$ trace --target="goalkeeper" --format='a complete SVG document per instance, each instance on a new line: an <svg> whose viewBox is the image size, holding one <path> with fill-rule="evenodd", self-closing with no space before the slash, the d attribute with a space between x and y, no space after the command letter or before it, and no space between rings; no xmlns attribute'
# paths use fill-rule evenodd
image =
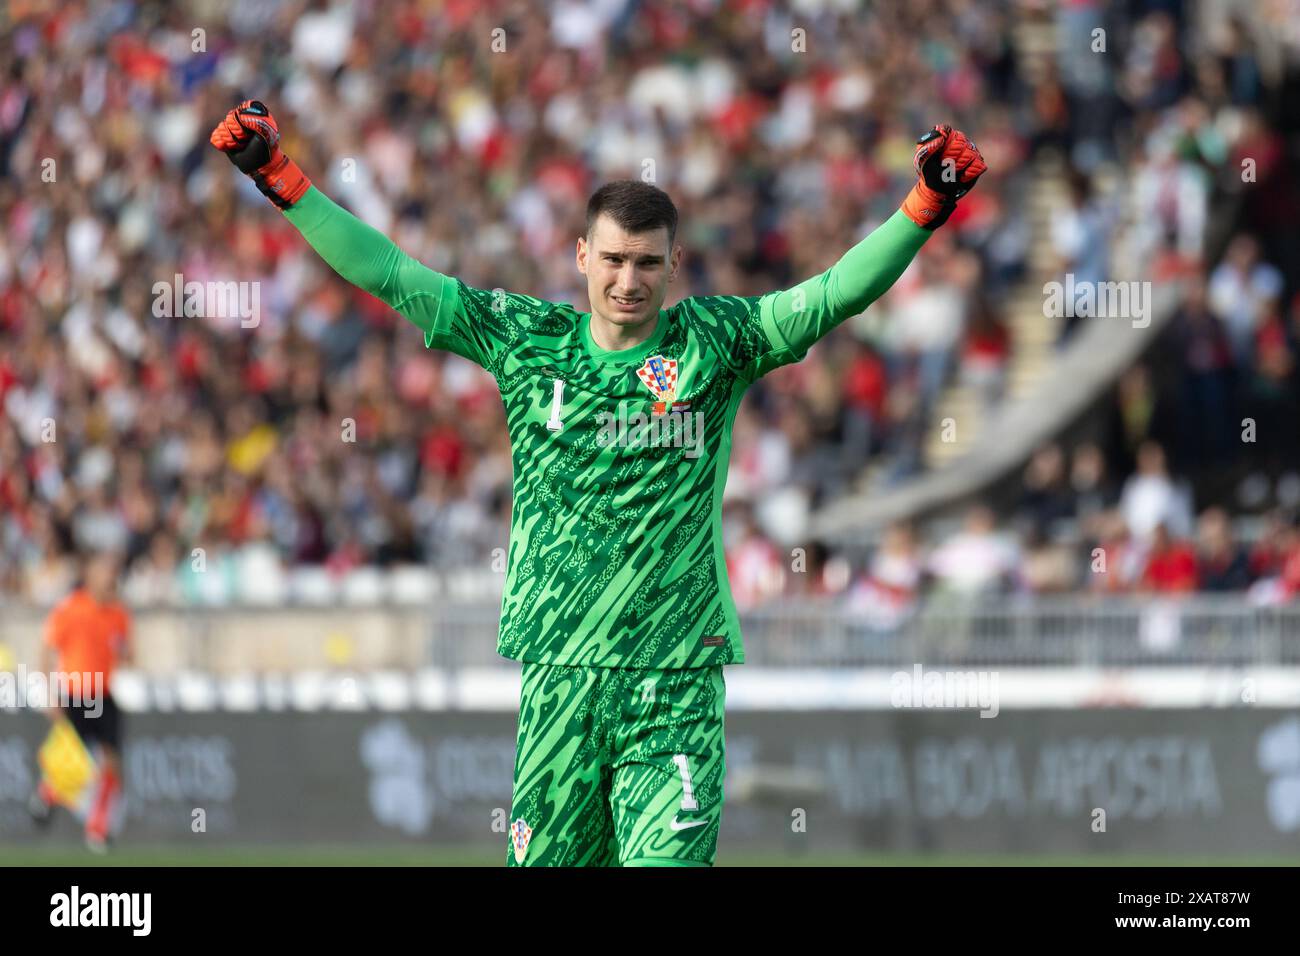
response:
<svg viewBox="0 0 1300 956"><path fill-rule="evenodd" d="M601 186L587 203L586 234L576 239L576 267L586 278L591 313L516 293L478 289L424 266L323 195L280 147L278 125L262 102L248 101L228 113L210 138L284 214L325 261L346 280L383 300L422 331L426 347L453 351L488 370L498 382L513 447L513 512L498 641L499 653L523 663L508 865L710 865L714 859L723 799L724 665L744 662L743 642L722 556L721 508L734 416L747 387L771 369L802 359L812 344L885 293L987 167L977 149L961 132L940 124L920 138L914 155L918 180L896 214L846 252L832 268L787 290L751 297L695 297L662 307L682 262L676 209L667 194L646 182L620 181Z"/></svg>

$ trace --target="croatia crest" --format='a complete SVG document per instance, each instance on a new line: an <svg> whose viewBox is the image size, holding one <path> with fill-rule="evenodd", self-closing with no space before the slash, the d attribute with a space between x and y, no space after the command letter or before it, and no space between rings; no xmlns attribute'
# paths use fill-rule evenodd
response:
<svg viewBox="0 0 1300 956"><path fill-rule="evenodd" d="M678 381L678 363L676 359L667 359L660 354L648 358L637 372L638 377L655 396L657 400L653 407L653 414L659 415L665 414L675 398Z"/></svg>
<svg viewBox="0 0 1300 956"><path fill-rule="evenodd" d="M521 817L511 824L512 845L513 844L516 863L522 864L533 831Z"/></svg>

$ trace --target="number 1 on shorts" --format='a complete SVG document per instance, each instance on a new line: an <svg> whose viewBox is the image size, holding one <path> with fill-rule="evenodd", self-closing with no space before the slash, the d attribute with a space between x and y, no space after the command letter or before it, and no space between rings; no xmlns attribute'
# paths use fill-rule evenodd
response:
<svg viewBox="0 0 1300 956"><path fill-rule="evenodd" d="M698 808L697 803L693 796L693 789L686 754L674 754L673 759L681 774L683 790L683 798L681 804L681 811L692 811Z"/></svg>

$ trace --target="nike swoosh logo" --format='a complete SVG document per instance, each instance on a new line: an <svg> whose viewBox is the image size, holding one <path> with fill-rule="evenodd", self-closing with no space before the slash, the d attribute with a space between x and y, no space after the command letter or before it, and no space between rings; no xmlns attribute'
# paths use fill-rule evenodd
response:
<svg viewBox="0 0 1300 956"><path fill-rule="evenodd" d="M672 830L677 831L683 830L707 824L709 820L700 820L688 822L679 822L675 816L670 825Z"/></svg>

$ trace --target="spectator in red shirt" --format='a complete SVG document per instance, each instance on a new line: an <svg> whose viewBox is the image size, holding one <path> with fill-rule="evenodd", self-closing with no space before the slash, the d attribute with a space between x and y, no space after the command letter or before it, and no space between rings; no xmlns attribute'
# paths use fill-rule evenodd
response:
<svg viewBox="0 0 1300 956"><path fill-rule="evenodd" d="M844 412L842 452L845 465L858 468L865 462L885 422L885 405L888 384L885 364L880 355L867 343L858 341L855 346L855 353L845 372L842 389Z"/></svg>
<svg viewBox="0 0 1300 956"><path fill-rule="evenodd" d="M986 408L990 408L1000 400L1004 390L1006 366L1011 352L1011 338L1005 323L985 298L979 296L974 303L970 323L964 337L961 356L961 374L963 381L977 391Z"/></svg>
<svg viewBox="0 0 1300 956"><path fill-rule="evenodd" d="M1154 530L1147 562L1142 578L1142 589L1163 593L1184 593L1196 590L1198 581L1196 553L1188 542L1171 538L1167 528L1162 521Z"/></svg>
<svg viewBox="0 0 1300 956"><path fill-rule="evenodd" d="M1291 546L1284 559L1281 570L1281 583L1286 600L1293 600L1300 597L1300 524L1293 528L1290 536Z"/></svg>
<svg viewBox="0 0 1300 956"><path fill-rule="evenodd" d="M1268 515L1265 526L1252 547L1249 556L1249 574L1255 580L1279 575L1287 556L1286 543L1288 536L1288 525L1285 515L1279 511L1274 511Z"/></svg>

